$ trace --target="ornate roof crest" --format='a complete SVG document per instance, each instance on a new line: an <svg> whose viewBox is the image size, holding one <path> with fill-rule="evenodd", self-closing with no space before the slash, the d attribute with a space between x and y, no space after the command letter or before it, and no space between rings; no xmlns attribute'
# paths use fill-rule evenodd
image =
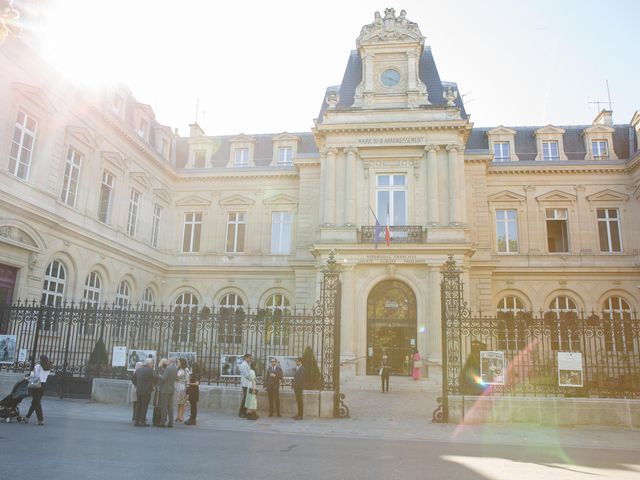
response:
<svg viewBox="0 0 640 480"><path fill-rule="evenodd" d="M425 37L420 32L417 23L409 21L406 17L406 11L403 9L397 17L394 8L386 8L384 12L384 18L377 10L374 15L374 22L363 27L359 36L356 42L359 45L364 42L393 41L400 41L413 40L418 41L423 45Z"/></svg>

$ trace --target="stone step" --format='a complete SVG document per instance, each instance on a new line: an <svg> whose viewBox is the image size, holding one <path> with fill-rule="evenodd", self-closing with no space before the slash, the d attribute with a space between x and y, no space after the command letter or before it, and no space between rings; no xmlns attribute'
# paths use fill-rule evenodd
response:
<svg viewBox="0 0 640 480"><path fill-rule="evenodd" d="M437 392L441 391L441 384L439 379L422 379L415 381L410 377L390 376L390 387L397 391L418 392ZM341 380L341 390L347 391L350 390L379 391L381 388L381 381L379 376L375 375L370 375L366 376L357 376L348 378Z"/></svg>

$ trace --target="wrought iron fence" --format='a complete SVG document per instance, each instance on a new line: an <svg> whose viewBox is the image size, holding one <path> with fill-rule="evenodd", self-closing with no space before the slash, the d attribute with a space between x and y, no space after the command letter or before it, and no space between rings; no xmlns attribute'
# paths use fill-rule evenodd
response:
<svg viewBox="0 0 640 480"><path fill-rule="evenodd" d="M551 311L507 313L496 316L473 315L463 300L460 271L451 257L443 272L442 295L443 355L443 397L450 395L473 394L543 396L590 396L606 398L640 398L640 321L635 312L606 312L587 314ZM572 369L563 365L567 353L571 353L576 366Z"/></svg>
<svg viewBox="0 0 640 480"><path fill-rule="evenodd" d="M423 230L421 226L389 226L391 243L423 243L423 236L426 237L426 232L423 233ZM360 230L360 243L376 243L376 226L362 226ZM385 243L385 227L378 227L378 237L377 241L380 243Z"/></svg>
<svg viewBox="0 0 640 480"><path fill-rule="evenodd" d="M262 374L269 356L277 356L282 358L302 356L307 347L311 348L316 358L325 389L333 389L335 317L332 310L328 316L321 302L311 309L235 309L206 307L186 312L172 307L131 306L126 308L116 305L91 306L84 303L68 303L58 307L43 306L35 302L18 302L13 305L0 305L0 334L15 341L14 351L11 355L0 350L0 371L27 372L39 354L47 354L53 363L55 374L70 377L93 377L128 378L130 368L150 352L155 352L156 358L167 357L172 351L189 358L192 352L203 369L202 381L211 384L233 385L239 383L235 361L247 352L253 354L258 381L262 383ZM113 347L127 346L127 367L112 367ZM292 379L286 378L284 383L288 385Z"/></svg>

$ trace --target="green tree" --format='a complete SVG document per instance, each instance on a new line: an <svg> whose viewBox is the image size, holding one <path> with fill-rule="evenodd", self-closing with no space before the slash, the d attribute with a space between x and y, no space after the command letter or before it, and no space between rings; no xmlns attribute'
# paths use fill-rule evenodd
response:
<svg viewBox="0 0 640 480"><path fill-rule="evenodd" d="M324 385L323 377L321 373L314 353L311 347L306 347L303 354L303 360L306 388L314 390L322 390Z"/></svg>

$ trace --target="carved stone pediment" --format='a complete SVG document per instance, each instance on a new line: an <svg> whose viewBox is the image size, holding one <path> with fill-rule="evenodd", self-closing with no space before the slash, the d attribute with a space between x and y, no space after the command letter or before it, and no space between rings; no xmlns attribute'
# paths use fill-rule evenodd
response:
<svg viewBox="0 0 640 480"><path fill-rule="evenodd" d="M165 188L154 188L153 191L153 195L160 200L166 204L169 204L171 201L171 199L169 191Z"/></svg>
<svg viewBox="0 0 640 480"><path fill-rule="evenodd" d="M488 196L488 200L490 203L499 202L520 202L522 203L526 201L526 197L511 191L505 190L492 195Z"/></svg>
<svg viewBox="0 0 640 480"><path fill-rule="evenodd" d="M299 137L293 134L287 132L283 132L281 133L273 136L272 139L274 142L279 141L299 141Z"/></svg>
<svg viewBox="0 0 640 480"><path fill-rule="evenodd" d="M37 107L50 114L55 114L57 110L52 102L42 89L22 83L17 82L12 85L15 92Z"/></svg>
<svg viewBox="0 0 640 480"><path fill-rule="evenodd" d="M196 195L191 195L177 200L175 205L183 207L186 206L201 207L205 207L211 205L211 201L200 196Z"/></svg>
<svg viewBox="0 0 640 480"><path fill-rule="evenodd" d="M15 226L5 225L0 227L0 238L9 240L16 243L21 244L34 248L38 248L37 244L33 238L23 230Z"/></svg>
<svg viewBox="0 0 640 480"><path fill-rule="evenodd" d="M256 139L248 135L242 133L240 134L235 136L229 139L230 144L231 143L255 143Z"/></svg>
<svg viewBox="0 0 640 480"><path fill-rule="evenodd" d="M546 126L539 128L538 129L534 131L534 136L545 134L546 135L561 135L565 133L565 130L559 127L554 126L550 124L546 125Z"/></svg>
<svg viewBox="0 0 640 480"><path fill-rule="evenodd" d="M285 194L279 193L281 194L276 194L264 199L263 202L266 205L297 205L298 201L297 199L291 196Z"/></svg>
<svg viewBox="0 0 640 480"><path fill-rule="evenodd" d="M374 21L370 24L363 26L360 34L356 42L358 46L364 43L371 43L401 41L417 41L423 46L425 38L421 33L417 24L406 19L406 10L401 10L400 14L396 16L395 8L387 8L384 12L384 18L379 12L375 12L374 17Z"/></svg>
<svg viewBox="0 0 640 480"><path fill-rule="evenodd" d="M615 203L624 202L628 200L630 196L608 189L595 193L586 197L590 202L611 202Z"/></svg>
<svg viewBox="0 0 640 480"><path fill-rule="evenodd" d="M234 194L219 200L219 205L224 207L233 206L245 206L245 207L254 205L255 201L248 197L238 194Z"/></svg>
<svg viewBox="0 0 640 480"><path fill-rule="evenodd" d="M104 151L100 153L104 163L109 164L106 166L110 166L123 172L127 170L123 155L121 153L113 151Z"/></svg>
<svg viewBox="0 0 640 480"><path fill-rule="evenodd" d="M486 132L487 135L514 135L517 133L515 130L502 126L498 126L491 129Z"/></svg>
<svg viewBox="0 0 640 480"><path fill-rule="evenodd" d="M539 202L576 202L576 196L559 190L555 190L543 194L535 198Z"/></svg>
<svg viewBox="0 0 640 480"><path fill-rule="evenodd" d="M135 182L139 185L148 190L152 188L152 185L149 176L146 172L140 171L131 171L130 176L131 180Z"/></svg>
<svg viewBox="0 0 640 480"><path fill-rule="evenodd" d="M75 140L80 142L92 150L93 150L97 147L97 143L94 134L88 129L84 127L70 125L66 127L66 133Z"/></svg>

